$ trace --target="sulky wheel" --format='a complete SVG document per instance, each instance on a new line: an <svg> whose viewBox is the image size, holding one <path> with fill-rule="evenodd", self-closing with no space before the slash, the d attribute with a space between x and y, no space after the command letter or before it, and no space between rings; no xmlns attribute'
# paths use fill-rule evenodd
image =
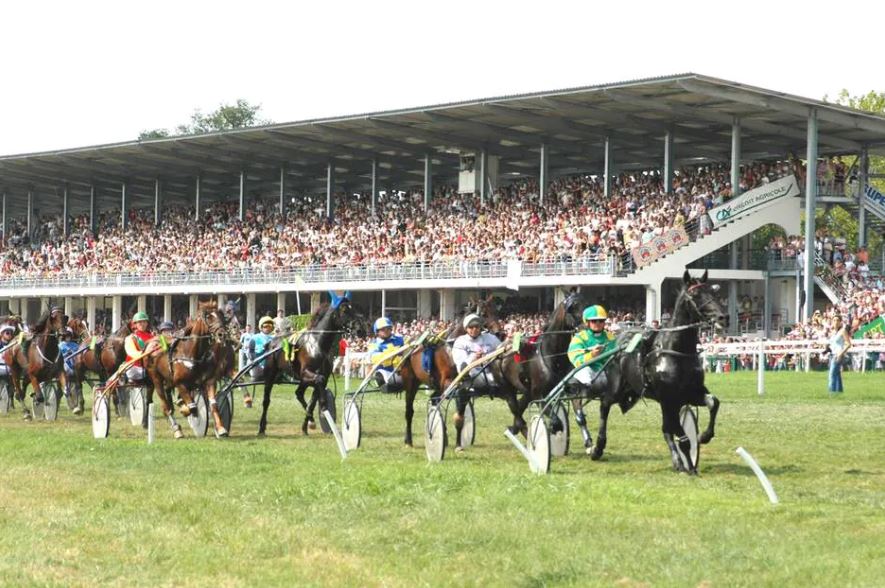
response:
<svg viewBox="0 0 885 588"><path fill-rule="evenodd" d="M93 434L95 438L107 438L109 434L110 410L108 399L102 392L95 392L92 414L92 424Z"/></svg>
<svg viewBox="0 0 885 588"><path fill-rule="evenodd" d="M474 405L474 399L471 398L465 406L464 413L464 418L461 431L460 446L463 448L469 447L473 445L475 440L476 425Z"/></svg>
<svg viewBox="0 0 885 588"><path fill-rule="evenodd" d="M444 459L447 442L447 434L445 420L439 406L431 406L428 411L425 429L425 449L427 457L430 462L440 462Z"/></svg>
<svg viewBox="0 0 885 588"><path fill-rule="evenodd" d="M204 392L200 390L194 393L193 399L196 405L196 415L192 412L187 418L188 422L192 429L196 437L205 437L208 430L209 416L208 406Z"/></svg>
<svg viewBox="0 0 885 588"><path fill-rule="evenodd" d="M146 422L145 418L146 412L146 390L141 387L135 387L130 390L128 402L128 410L130 421L133 426L137 426L146 427Z"/></svg>
<svg viewBox="0 0 885 588"><path fill-rule="evenodd" d="M8 384L6 381L0 380L0 414L7 415L11 407L11 396Z"/></svg>
<svg viewBox="0 0 885 588"><path fill-rule="evenodd" d="M555 417L561 425L560 429L550 435L550 447L551 455L555 457L561 457L568 454L569 446L570 425L568 411L564 403L559 402L554 411Z"/></svg>
<svg viewBox="0 0 885 588"><path fill-rule="evenodd" d="M345 401L343 414L342 431L342 435L345 447L348 452L352 451L360 447L361 439L361 410L359 405L351 399Z"/></svg>

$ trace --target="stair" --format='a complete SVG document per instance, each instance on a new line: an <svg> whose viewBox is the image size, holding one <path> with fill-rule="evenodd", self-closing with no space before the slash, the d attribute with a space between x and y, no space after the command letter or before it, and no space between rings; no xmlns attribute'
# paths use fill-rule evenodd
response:
<svg viewBox="0 0 885 588"><path fill-rule="evenodd" d="M789 234L800 234L800 197L786 197L765 207L718 226L709 235L700 235L692 242L674 251L635 271L635 276L658 276L678 275L691 263L768 224L778 224Z"/></svg>

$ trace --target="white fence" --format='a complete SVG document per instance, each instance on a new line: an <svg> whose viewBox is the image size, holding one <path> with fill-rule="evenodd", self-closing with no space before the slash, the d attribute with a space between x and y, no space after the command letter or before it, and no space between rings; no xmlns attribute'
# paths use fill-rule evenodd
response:
<svg viewBox="0 0 885 588"><path fill-rule="evenodd" d="M779 358L791 356L797 359L793 361L796 371L809 371L812 358L819 358L825 353L828 344L827 340L769 340L759 339L736 342L706 344L699 347L705 368L710 368L711 363L725 359L742 358L751 357L751 368L756 369L761 358L772 356ZM847 353L855 359L855 369L865 372L867 362L862 360L869 354L885 354L885 339L852 339L852 346ZM882 358L873 358L877 361L882 361Z"/></svg>

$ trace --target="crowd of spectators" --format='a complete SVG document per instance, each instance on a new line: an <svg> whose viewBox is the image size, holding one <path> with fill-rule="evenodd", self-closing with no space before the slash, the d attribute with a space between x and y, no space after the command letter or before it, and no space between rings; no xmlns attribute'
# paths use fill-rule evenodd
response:
<svg viewBox="0 0 885 588"><path fill-rule="evenodd" d="M96 220L96 231L90 230L88 215L69 218L69 235L65 238L60 217L41 217L29 236L21 219L14 220L0 252L0 267L5 275L45 276L111 272L153 273L325 266L398 262L430 262L450 260L601 261L621 257L632 248L671 228L705 218L706 210L731 198L730 172L723 164L680 170L674 177L672 193L667 193L657 171L622 174L613 179L612 194L606 199L601 177L583 175L559 178L550 183L542 207L538 184L533 179L521 180L495 190L483 204L476 195L461 195L450 185L437 188L425 213L421 190L381 192L373 214L367 194L337 194L334 221L325 217L325 198L306 197L292 200L283 215L272 205L254 197L241 222L237 201L211 203L195 220L193 208L174 206L163 210L160 227L155 226L153 209L130 209L127 229L121 227L119 210L105 210ZM747 190L802 167L797 161L747 165L741 176L741 190Z"/></svg>

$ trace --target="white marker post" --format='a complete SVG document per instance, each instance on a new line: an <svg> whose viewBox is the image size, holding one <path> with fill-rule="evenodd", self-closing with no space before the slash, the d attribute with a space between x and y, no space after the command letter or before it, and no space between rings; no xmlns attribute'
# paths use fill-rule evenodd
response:
<svg viewBox="0 0 885 588"><path fill-rule="evenodd" d="M764 489L769 499L772 504L778 504L779 502L778 498L770 482L767 477L753 457L742 447L737 447L736 452L751 468L756 475Z"/></svg>
<svg viewBox="0 0 885 588"><path fill-rule="evenodd" d="M759 344L759 348L757 364L758 369L757 388L758 395L764 395L764 388L765 366L766 361L765 348L765 340L760 337Z"/></svg>
<svg viewBox="0 0 885 588"><path fill-rule="evenodd" d="M147 424L147 440L148 444L152 444L155 439L154 407L154 403L149 403L147 409L148 407Z"/></svg>

